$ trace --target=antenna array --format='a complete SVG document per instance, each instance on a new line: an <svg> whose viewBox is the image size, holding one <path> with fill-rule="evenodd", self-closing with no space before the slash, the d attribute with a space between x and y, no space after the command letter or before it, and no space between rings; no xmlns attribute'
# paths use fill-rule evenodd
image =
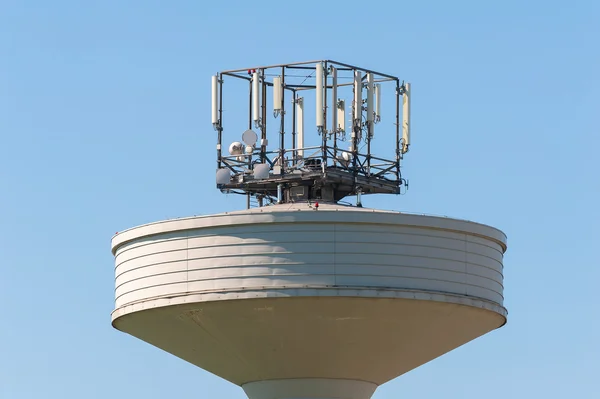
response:
<svg viewBox="0 0 600 399"><path fill-rule="evenodd" d="M410 145L410 84L402 82L397 77L335 61L325 60L223 71L212 77L212 98L211 117L213 126L217 133L217 187L226 192L235 192L257 197L259 202L286 202L318 200L336 202L347 196L377 193L398 194L402 186L408 187L400 172L401 162ZM242 141L234 141L228 146L229 154L222 153L224 132L223 109L223 84L231 78L238 82L248 81L248 129L243 132ZM395 116L386 126L375 127L382 124L382 98L386 86L392 87L386 92L395 96ZM394 156L388 159L374 155L372 145L376 137L382 141L383 148L395 148ZM316 135L312 136L307 126L306 104L313 101L315 108L314 123ZM266 131L269 117L267 96L272 98L272 114L279 127L274 134ZM279 135L279 148L268 147L269 139ZM350 97L350 123L347 132L346 111ZM290 106L286 107L286 93L291 97ZM306 96L310 91L314 91L314 96ZM308 137L311 145L304 143ZM240 95L230 100L239 100Z"/></svg>

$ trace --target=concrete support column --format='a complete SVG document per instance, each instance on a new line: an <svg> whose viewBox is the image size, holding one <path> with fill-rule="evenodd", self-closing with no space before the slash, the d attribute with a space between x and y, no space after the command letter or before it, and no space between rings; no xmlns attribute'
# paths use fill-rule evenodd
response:
<svg viewBox="0 0 600 399"><path fill-rule="evenodd" d="M300 378L298 379L288 379L257 381L245 384L241 386L250 399L370 399L377 388L376 384L357 380L337 379Z"/></svg>

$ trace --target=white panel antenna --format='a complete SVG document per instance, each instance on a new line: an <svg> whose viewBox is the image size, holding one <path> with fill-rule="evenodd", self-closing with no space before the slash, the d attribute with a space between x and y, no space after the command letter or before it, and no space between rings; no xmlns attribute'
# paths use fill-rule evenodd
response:
<svg viewBox="0 0 600 399"><path fill-rule="evenodd" d="M303 157L304 139L304 120L303 97L298 97L296 103L296 119L297 127L296 125L297 139L297 145L296 145L298 157Z"/></svg>
<svg viewBox="0 0 600 399"><path fill-rule="evenodd" d="M337 130L341 132L345 132L345 120L346 116L345 107L345 100L341 99L337 101L337 119L338 123Z"/></svg>
<svg viewBox="0 0 600 399"><path fill-rule="evenodd" d="M355 71L354 78L354 101L353 108L354 106L353 119L356 121L362 122L362 73L359 71Z"/></svg>
<svg viewBox="0 0 600 399"><path fill-rule="evenodd" d="M282 107L282 91L283 89L282 84L281 77L273 77L273 109L274 117L277 117L281 113Z"/></svg>
<svg viewBox="0 0 600 399"><path fill-rule="evenodd" d="M410 143L410 83L405 83L405 89L403 93L403 101L402 124L402 153L408 152Z"/></svg>
<svg viewBox="0 0 600 399"><path fill-rule="evenodd" d="M214 75L216 76L212 76L211 86L212 86L211 100L212 106L211 111L212 126L216 128L219 122L218 113L218 76Z"/></svg>
<svg viewBox="0 0 600 399"><path fill-rule="evenodd" d="M252 76L252 102L253 120L256 127L260 126L261 117L260 90L260 76L258 72L254 72Z"/></svg>
<svg viewBox="0 0 600 399"><path fill-rule="evenodd" d="M324 128L324 103L323 105L324 89L323 87L324 83L324 72L322 63L317 63L316 66L316 125L319 131L322 131Z"/></svg>
<svg viewBox="0 0 600 399"><path fill-rule="evenodd" d="M381 84L375 84L374 88L375 92L375 120L374 118L375 123L377 123L381 121Z"/></svg>
<svg viewBox="0 0 600 399"><path fill-rule="evenodd" d="M367 122L368 136L370 139L373 135L374 131L373 127L374 123L374 111L373 107L374 97L374 77L372 73L367 73Z"/></svg>
<svg viewBox="0 0 600 399"><path fill-rule="evenodd" d="M331 115L332 117L331 132L334 133L338 132L338 113L336 110L337 106L337 90L338 86L337 77L337 69L333 66L331 67L332 83L332 87L331 104L332 102L331 111L332 109Z"/></svg>

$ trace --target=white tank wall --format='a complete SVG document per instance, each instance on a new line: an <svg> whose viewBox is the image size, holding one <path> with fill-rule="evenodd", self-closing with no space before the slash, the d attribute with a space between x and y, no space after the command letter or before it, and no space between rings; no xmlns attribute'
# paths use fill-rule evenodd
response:
<svg viewBox="0 0 600 399"><path fill-rule="evenodd" d="M353 287L342 295L379 296L386 288L410 292L433 292L475 298L501 306L503 302L503 254L506 248L506 239L503 233L488 226L454 219L380 211L323 204L317 212L304 204L294 205L282 205L218 215L164 221L134 228L113 237L113 251L116 257L116 308L161 298L170 298L195 294L221 294L223 298L235 298L248 292L254 297L266 296L275 291L285 290L286 295L311 296L318 290L324 291L335 287Z"/></svg>

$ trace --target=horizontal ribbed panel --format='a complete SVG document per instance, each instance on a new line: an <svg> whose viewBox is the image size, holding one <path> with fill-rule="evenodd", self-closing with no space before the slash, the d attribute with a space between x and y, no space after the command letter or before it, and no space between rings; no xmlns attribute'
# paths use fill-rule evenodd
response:
<svg viewBox="0 0 600 399"><path fill-rule="evenodd" d="M371 288L387 288L441 292L482 298L503 305L502 261L505 244L498 241L498 231L486 226L459 221L453 226L452 219L444 218L437 227L433 217L388 213L383 220L379 212L334 212L320 209L317 220L313 212L238 213L240 224L230 224L237 214L228 215L228 220L216 215L213 224L208 216L197 222L187 219L158 223L130 230L126 233L128 238L115 246L116 268L116 307L157 297L185 295L189 293L305 287L310 288L344 286ZM494 237L483 235L488 228Z"/></svg>

